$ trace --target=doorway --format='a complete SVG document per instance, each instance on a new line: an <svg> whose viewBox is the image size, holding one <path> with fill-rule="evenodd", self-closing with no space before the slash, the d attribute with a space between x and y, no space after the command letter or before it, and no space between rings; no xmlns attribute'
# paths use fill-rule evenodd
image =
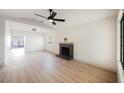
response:
<svg viewBox="0 0 124 93"><path fill-rule="evenodd" d="M11 36L11 52L13 56L15 56L24 55L25 53L25 37L23 36Z"/></svg>

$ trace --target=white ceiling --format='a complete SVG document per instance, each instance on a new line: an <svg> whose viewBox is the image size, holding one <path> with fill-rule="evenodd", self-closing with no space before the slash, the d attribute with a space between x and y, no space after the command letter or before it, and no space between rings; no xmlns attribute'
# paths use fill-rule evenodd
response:
<svg viewBox="0 0 124 93"><path fill-rule="evenodd" d="M18 31L35 31L31 29L36 29L35 32L47 33L52 31L52 30L42 27L39 26L26 24L12 21L8 21L7 19L6 23L6 27L10 27L9 28L12 32L13 30Z"/></svg>
<svg viewBox="0 0 124 93"><path fill-rule="evenodd" d="M117 15L118 10L114 9L54 9L55 12L57 12L57 16L54 18L63 18L67 21L63 22L55 22L58 24L56 25L55 26L51 24L51 23L46 20L45 22L44 22L40 24L46 25L54 29L55 29L59 30L68 28L76 25L85 23L96 20L103 18L108 17L115 15ZM38 22L44 20L44 18L40 18L40 17L33 15L36 13L46 16L49 16L49 12L48 9L0 9L0 15L10 16L20 18L31 20L34 20Z"/></svg>

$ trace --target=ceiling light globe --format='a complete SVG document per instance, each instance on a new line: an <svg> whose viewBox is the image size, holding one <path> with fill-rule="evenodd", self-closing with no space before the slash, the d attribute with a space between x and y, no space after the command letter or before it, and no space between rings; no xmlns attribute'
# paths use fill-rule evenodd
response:
<svg viewBox="0 0 124 93"><path fill-rule="evenodd" d="M53 22L53 20L51 19L47 20L50 22Z"/></svg>

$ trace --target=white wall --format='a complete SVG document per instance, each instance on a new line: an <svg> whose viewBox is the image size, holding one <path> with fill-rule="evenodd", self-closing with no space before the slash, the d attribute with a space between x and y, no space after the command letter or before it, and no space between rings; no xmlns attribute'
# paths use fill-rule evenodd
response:
<svg viewBox="0 0 124 93"><path fill-rule="evenodd" d="M58 49L59 43L64 41L64 37L66 37L68 38L68 42L73 42L74 44L74 58L83 62L85 62L96 65L101 66L101 67L113 70L117 69L116 68L116 59L117 53L116 51L117 41L116 37L117 39L116 33L117 35L116 26L117 21L116 23L117 18L114 16L112 17L110 17L95 21L94 21L87 23L83 24L67 29L66 29L62 31L56 31L56 43L57 41L56 45L58 46L54 47ZM59 52L57 51L57 52L55 51L57 53Z"/></svg>
<svg viewBox="0 0 124 93"><path fill-rule="evenodd" d="M4 45L5 43L4 44L5 40L5 21L3 17L1 15L0 18L0 65L3 65L5 60L5 55L4 57L5 52L4 48L5 49L4 47L6 46Z"/></svg>
<svg viewBox="0 0 124 93"><path fill-rule="evenodd" d="M11 30L11 36L25 36L25 50L26 52L30 52L44 50L45 48L45 35L43 33L31 31L23 31L15 30Z"/></svg>
<svg viewBox="0 0 124 93"><path fill-rule="evenodd" d="M5 21L5 63L7 61L10 54L10 47L11 41L10 28L8 21Z"/></svg>
<svg viewBox="0 0 124 93"><path fill-rule="evenodd" d="M56 53L58 52L58 47L55 45L57 44L56 41L57 37L56 36L55 31L52 31L50 32L45 35L46 49L46 50L51 52Z"/></svg>

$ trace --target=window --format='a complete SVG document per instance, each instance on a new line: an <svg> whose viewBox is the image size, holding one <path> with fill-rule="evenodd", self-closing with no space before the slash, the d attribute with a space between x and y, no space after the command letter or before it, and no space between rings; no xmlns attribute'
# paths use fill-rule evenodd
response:
<svg viewBox="0 0 124 93"><path fill-rule="evenodd" d="M11 39L11 48L24 48L24 37L13 36Z"/></svg>

